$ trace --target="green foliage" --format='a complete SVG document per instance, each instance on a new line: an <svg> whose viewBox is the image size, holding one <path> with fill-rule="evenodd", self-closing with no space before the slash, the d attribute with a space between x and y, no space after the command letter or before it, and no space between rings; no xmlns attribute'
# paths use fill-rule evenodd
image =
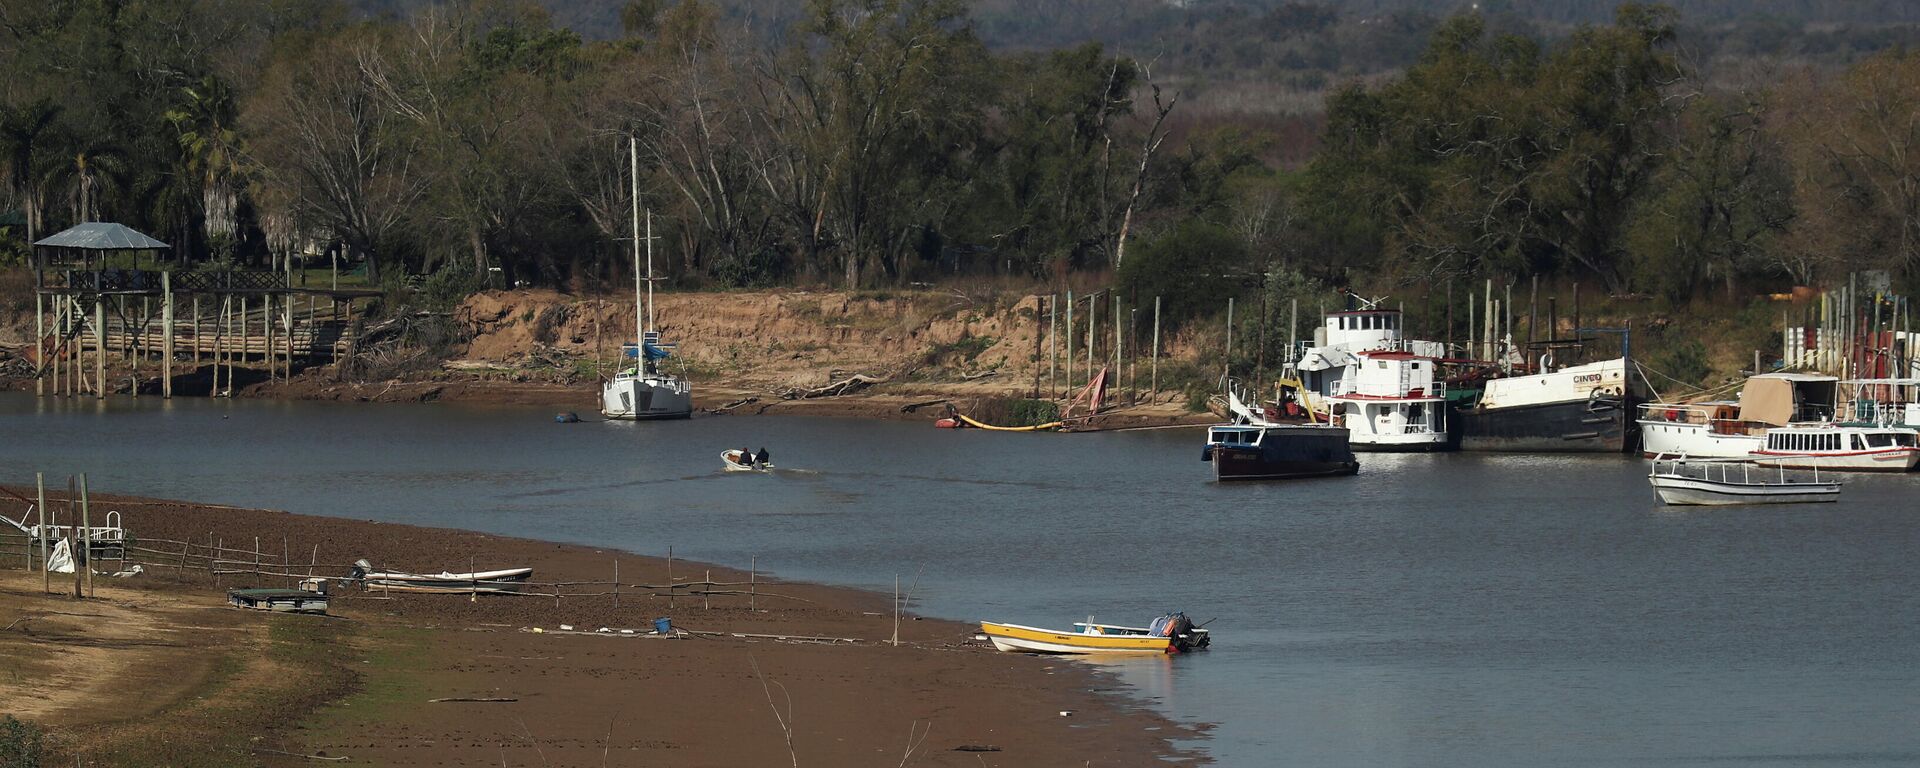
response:
<svg viewBox="0 0 1920 768"><path fill-rule="evenodd" d="M450 312L468 297L486 288L485 278L468 269L453 265L446 265L422 279L413 293L414 302L425 309L440 312Z"/></svg>
<svg viewBox="0 0 1920 768"><path fill-rule="evenodd" d="M38 727L6 715L0 722L0 768L39 768L47 757L44 734Z"/></svg>
<svg viewBox="0 0 1920 768"><path fill-rule="evenodd" d="M1709 97L1695 101L1683 115L1670 157L1658 173L1650 194L1638 200L1625 239L1635 285L1661 294L1675 302L1687 300L1709 281L1719 281L1731 291L1737 277L1766 271L1764 255L1793 221L1792 182L1776 141L1763 132L1764 105Z"/></svg>
<svg viewBox="0 0 1920 768"><path fill-rule="evenodd" d="M1034 426L1051 423L1058 420L1060 416L1059 405L1053 401L1026 399L1016 399L1009 406L1009 422L1006 426Z"/></svg>
<svg viewBox="0 0 1920 768"><path fill-rule="evenodd" d="M1184 321L1224 310L1227 298L1235 293L1245 277L1246 245L1227 228L1202 221L1190 219L1146 242L1122 264L1118 274L1119 285L1139 306L1151 306L1154 297L1160 297L1167 325L1176 326Z"/></svg>
<svg viewBox="0 0 1920 768"><path fill-rule="evenodd" d="M1669 345L1655 357L1652 364L1658 370L1676 380L1692 386L1699 386L1711 371L1706 348L1702 342L1696 339L1686 339Z"/></svg>
<svg viewBox="0 0 1920 768"><path fill-rule="evenodd" d="M1620 231L1632 204L1646 188L1664 147L1662 129L1669 107L1662 87L1680 74L1664 46L1672 33L1672 17L1656 7L1623 4L1614 27L1579 29L1565 45L1544 53L1534 41L1511 35L1490 35L1481 16L1456 16L1437 30L1427 51L1404 78L1376 88L1352 87L1330 100L1324 149L1310 168L1310 184L1327 239L1361 249L1383 247L1385 264L1408 280L1566 268L1591 272L1615 288L1622 287Z"/></svg>

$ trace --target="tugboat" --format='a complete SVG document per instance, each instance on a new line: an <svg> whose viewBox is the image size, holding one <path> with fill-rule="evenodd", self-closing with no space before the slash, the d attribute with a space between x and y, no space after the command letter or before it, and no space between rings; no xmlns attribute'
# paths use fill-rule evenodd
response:
<svg viewBox="0 0 1920 768"><path fill-rule="evenodd" d="M1227 389L1228 407L1233 416L1231 423L1210 427L1201 460L1213 462L1216 479L1220 481L1240 480L1289 479L1357 474L1359 465L1352 451L1346 427L1274 423L1255 413L1247 406L1230 380Z"/></svg>
<svg viewBox="0 0 1920 768"><path fill-rule="evenodd" d="M1309 413L1323 414L1325 423L1348 429L1351 448L1356 451L1434 451L1454 448L1448 429L1446 385L1439 369L1445 346L1438 342L1404 339L1403 313L1378 307L1379 301L1361 300L1361 310L1327 313L1322 328L1316 329L1314 346L1308 347L1289 373L1295 374Z"/></svg>
<svg viewBox="0 0 1920 768"><path fill-rule="evenodd" d="M630 141L630 155L633 177L633 218L637 340L624 348L625 355L634 359L633 367L621 370L603 386L601 413L605 418L615 420L653 420L689 418L692 412L690 383L682 376L662 370L659 363L670 355L669 345L662 343L659 332L652 329L652 243L650 211L646 221L646 260L644 278L641 269L641 247L640 214L637 180L637 147ZM642 292L643 281L645 286L644 303Z"/></svg>

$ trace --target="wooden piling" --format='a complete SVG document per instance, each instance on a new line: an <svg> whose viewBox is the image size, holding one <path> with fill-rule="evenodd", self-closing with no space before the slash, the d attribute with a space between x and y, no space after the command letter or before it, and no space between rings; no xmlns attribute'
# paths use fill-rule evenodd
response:
<svg viewBox="0 0 1920 768"><path fill-rule="evenodd" d="M620 608L620 590L619 561L616 556L613 560L613 605L616 610Z"/></svg>
<svg viewBox="0 0 1920 768"><path fill-rule="evenodd" d="M174 299L170 283L170 272L161 272L161 281L163 296L163 348L162 371L162 391L163 399L170 399L172 394L172 366L175 348L175 322Z"/></svg>
<svg viewBox="0 0 1920 768"><path fill-rule="evenodd" d="M750 556L750 612L757 611L757 555Z"/></svg>
<svg viewBox="0 0 1920 768"><path fill-rule="evenodd" d="M46 384L44 379L45 373L46 342L44 310L44 299L36 288L35 297L36 310L35 315L35 352L34 357L36 378L35 379L35 389L37 397L44 397ZM28 545L30 563L31 557L31 541Z"/></svg>
<svg viewBox="0 0 1920 768"><path fill-rule="evenodd" d="M96 399L104 399L106 392L104 379L106 348L105 344L104 327L105 314L104 309L104 302L96 296L94 311L94 329L96 350L95 365Z"/></svg>
<svg viewBox="0 0 1920 768"><path fill-rule="evenodd" d="M50 580L50 569L48 565L49 555L47 541L46 514L46 499L43 473L36 472L36 482L38 522L36 531L40 546L40 554L43 576L43 594L51 591ZM27 545L30 552L33 543L30 539Z"/></svg>
<svg viewBox="0 0 1920 768"><path fill-rule="evenodd" d="M87 597L94 596L94 576L91 562L92 552L91 548L90 505L86 475L82 473L79 477L79 487L81 499L81 519L78 537L81 541L81 550L75 557L76 575L84 571Z"/></svg>
<svg viewBox="0 0 1920 768"><path fill-rule="evenodd" d="M1225 348L1223 358L1223 376L1231 377L1231 359L1233 343L1233 335L1234 297L1229 296L1226 313L1226 329Z"/></svg>
<svg viewBox="0 0 1920 768"><path fill-rule="evenodd" d="M1047 340L1049 360L1048 369L1048 391L1058 397L1058 351L1057 330L1059 315L1058 294L1050 294L1048 298L1049 315Z"/></svg>
<svg viewBox="0 0 1920 768"><path fill-rule="evenodd" d="M667 572L667 584L670 610L674 605L675 585L672 574L672 568L674 556L673 548L670 544L666 564Z"/></svg>
<svg viewBox="0 0 1920 768"><path fill-rule="evenodd" d="M1065 359L1064 376L1065 389L1070 391L1073 387L1073 346L1074 324L1073 313L1075 301L1073 293L1070 289L1066 294L1066 310L1065 314L1066 330L1063 343ZM1063 398L1066 393L1062 392Z"/></svg>
<svg viewBox="0 0 1920 768"><path fill-rule="evenodd" d="M1158 397L1158 385L1157 366L1160 349L1161 315L1162 299L1157 294L1154 299L1152 342L1150 361L1150 397Z"/></svg>

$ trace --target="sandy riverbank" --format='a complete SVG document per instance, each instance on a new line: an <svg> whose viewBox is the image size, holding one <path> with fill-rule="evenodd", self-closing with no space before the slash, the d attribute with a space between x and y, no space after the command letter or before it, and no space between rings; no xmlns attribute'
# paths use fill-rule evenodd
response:
<svg viewBox="0 0 1920 768"><path fill-rule="evenodd" d="M77 745L83 762L106 765L182 717L207 729L206 750L238 764L312 765L276 752L352 757L353 762L396 765L899 765L959 766L1148 765L1177 753L1169 740L1198 734L1121 698L1112 679L1088 666L1059 660L997 653L972 640L972 625L910 617L900 623L900 647L889 644L894 625L889 596L757 576L756 597L669 598L625 588L616 608L612 596L552 598L493 596L339 594L330 619L255 614L218 607L227 586L284 586L285 579L212 575L150 566L146 575L124 580L101 579L102 599L77 603L38 595L38 580L18 570L0 573L0 625L38 616L0 634L0 653L34 648L44 662L0 680L0 703L36 699L36 668L71 670L59 658L85 648L97 665L132 671L88 696L7 707L49 727L65 751ZM206 541L298 553L332 564L360 558L415 572L530 565L539 581L609 581L617 558L622 585L667 584L667 562L634 554L458 531L96 494L95 510L118 509L127 527L143 540ZM680 627L708 632L850 639L829 644L709 633L678 640L555 632L563 622L581 630L646 627L664 615ZM748 573L675 561L674 581L746 581ZM194 745L182 745L167 762L191 762ZM513 699L499 702L427 702L448 697ZM114 638L137 624L141 643ZM215 706L254 699L260 708ZM161 664L179 674L146 674ZM178 659L213 660L197 668Z"/></svg>

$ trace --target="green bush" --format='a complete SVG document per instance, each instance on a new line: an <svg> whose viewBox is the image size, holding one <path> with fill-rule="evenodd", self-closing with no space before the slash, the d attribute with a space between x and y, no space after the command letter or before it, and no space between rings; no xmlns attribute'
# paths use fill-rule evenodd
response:
<svg viewBox="0 0 1920 768"><path fill-rule="evenodd" d="M1681 382L1697 387L1710 373L1706 347L1699 341L1690 339L1671 346L1657 354L1654 361L1655 369Z"/></svg>
<svg viewBox="0 0 1920 768"><path fill-rule="evenodd" d="M1009 408L1010 426L1033 426L1050 423L1058 420L1060 415L1059 406L1052 401L1025 399L1012 401Z"/></svg>
<svg viewBox="0 0 1920 768"><path fill-rule="evenodd" d="M8 715L0 720L0 768L40 768L46 752L43 732L37 727Z"/></svg>

